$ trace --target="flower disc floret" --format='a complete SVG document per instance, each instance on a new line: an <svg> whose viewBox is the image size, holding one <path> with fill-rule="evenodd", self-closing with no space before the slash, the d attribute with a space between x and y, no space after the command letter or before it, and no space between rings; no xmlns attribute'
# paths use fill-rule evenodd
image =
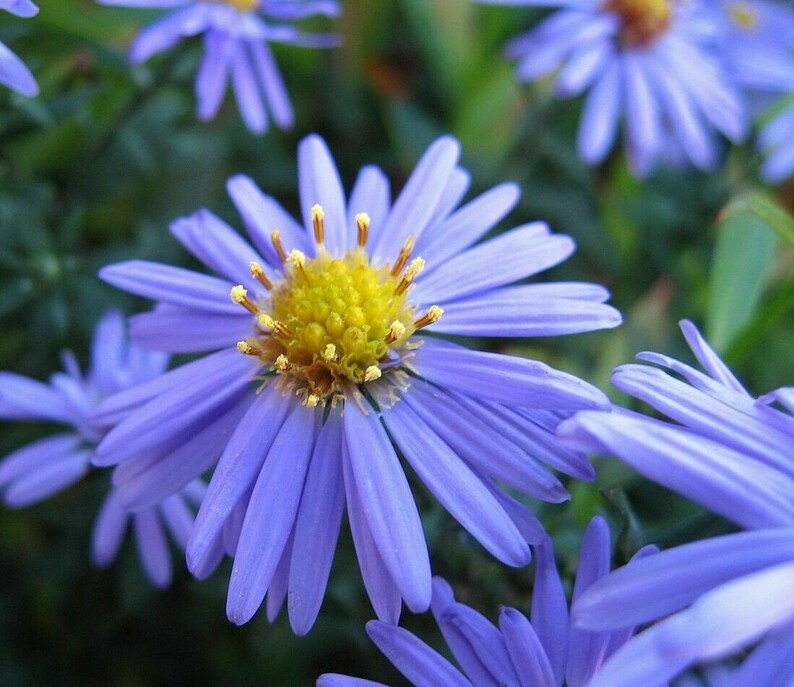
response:
<svg viewBox="0 0 794 687"><path fill-rule="evenodd" d="M622 24L620 34L623 43L630 46L650 45L670 27L672 13L669 0L606 0L605 8L619 16Z"/></svg>

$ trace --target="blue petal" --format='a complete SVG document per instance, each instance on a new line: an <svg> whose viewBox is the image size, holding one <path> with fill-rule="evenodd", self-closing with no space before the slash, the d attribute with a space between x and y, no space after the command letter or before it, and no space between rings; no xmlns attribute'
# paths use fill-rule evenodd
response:
<svg viewBox="0 0 794 687"><path fill-rule="evenodd" d="M231 515L235 507L254 484L265 458L295 401L272 387L267 387L249 408L229 440L214 472L205 497L199 510L193 532L187 547L187 566L192 570L204 557L215 538L220 532L225 520Z"/></svg>
<svg viewBox="0 0 794 687"><path fill-rule="evenodd" d="M380 621L369 621L366 626L367 632L372 640L397 669L416 687L472 687L471 683L456 669L446 661L443 657L406 630Z"/></svg>
<svg viewBox="0 0 794 687"><path fill-rule="evenodd" d="M429 560L423 530L413 497L404 472L385 431L375 415L364 415L355 402L345 404L344 421L345 441L349 455L352 476L371 532L383 560L409 608L415 612L422 612L429 607L431 596L431 578Z"/></svg>
<svg viewBox="0 0 794 687"><path fill-rule="evenodd" d="M294 524L315 438L315 424L316 412L296 403L273 441L258 477L248 505L234 560L227 600L227 615L232 622L239 625L251 619L265 596Z"/></svg>
<svg viewBox="0 0 794 687"><path fill-rule="evenodd" d="M541 362L498 354L474 351L445 342L425 338L420 338L422 345L417 351L412 361L422 377L442 387L468 395L516 406L531 406L541 408L554 408L575 409L608 405L606 397L598 390L576 377L553 369Z"/></svg>
<svg viewBox="0 0 794 687"><path fill-rule="evenodd" d="M380 620L394 624L398 623L401 610L401 594L383 560L368 525L366 516L353 477L348 452L344 447L343 452L343 470L349 523L363 581L374 610Z"/></svg>
<svg viewBox="0 0 794 687"><path fill-rule="evenodd" d="M562 684L568 657L569 637L569 625L568 608L562 583L556 565L551 541L548 537L541 545L535 547L536 567L531 613L531 623L544 648L557 684Z"/></svg>
<svg viewBox="0 0 794 687"><path fill-rule="evenodd" d="M319 433L308 471L295 528L295 536L290 567L288 607L290 623L293 630L299 636L305 635L313 625L322 603L339 535L345 500L342 459L342 427L336 414L332 413Z"/></svg>
<svg viewBox="0 0 794 687"><path fill-rule="evenodd" d="M399 403L384 414L384 421L399 448L418 476L449 513L493 555L505 564L517 567L528 565L530 558L529 548L514 524L485 486L460 458L423 420L407 403Z"/></svg>

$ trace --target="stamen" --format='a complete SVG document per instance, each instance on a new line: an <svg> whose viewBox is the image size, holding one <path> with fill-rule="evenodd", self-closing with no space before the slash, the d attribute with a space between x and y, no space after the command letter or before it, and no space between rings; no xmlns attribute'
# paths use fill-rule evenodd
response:
<svg viewBox="0 0 794 687"><path fill-rule="evenodd" d="M328 343L325 348L322 355L323 359L330 362L334 360L336 356L336 347L334 344Z"/></svg>
<svg viewBox="0 0 794 687"><path fill-rule="evenodd" d="M390 324L388 333L384 340L388 346L405 335L406 329L405 325L397 319Z"/></svg>
<svg viewBox="0 0 794 687"><path fill-rule="evenodd" d="M297 249L292 249L287 257L289 261L301 274L307 283L311 282L305 270L306 256L303 252Z"/></svg>
<svg viewBox="0 0 794 687"><path fill-rule="evenodd" d="M357 243L360 248L364 248L367 243L370 225L370 218L368 214L364 213L360 213L355 216L355 220L357 225Z"/></svg>
<svg viewBox="0 0 794 687"><path fill-rule="evenodd" d="M285 251L281 240L280 233L275 229L271 234L271 240L274 248L279 258L282 262L286 262L287 256Z"/></svg>
<svg viewBox="0 0 794 687"><path fill-rule="evenodd" d="M444 312L442 308L437 305L434 305L429 308L427 313L413 323L416 330L417 329L421 329L439 321Z"/></svg>
<svg viewBox="0 0 794 687"><path fill-rule="evenodd" d="M421 257L417 257L411 262L402 278L395 291L395 295L401 295L406 292L416 278L425 269L425 261Z"/></svg>
<svg viewBox="0 0 794 687"><path fill-rule="evenodd" d="M274 360L274 367L277 372L282 373L286 371L289 366L289 362L287 357L283 354L281 354Z"/></svg>
<svg viewBox="0 0 794 687"><path fill-rule="evenodd" d="M315 393L310 393L306 398L305 403L306 407L311 408L317 407L320 401L320 396Z"/></svg>
<svg viewBox="0 0 794 687"><path fill-rule="evenodd" d="M255 261L251 261L249 265L251 275L267 290L271 290L273 285L271 281L267 277L261 265Z"/></svg>
<svg viewBox="0 0 794 687"><path fill-rule="evenodd" d="M407 263L414 248L414 238L410 235L406 240L391 270L390 274L395 277L400 273Z"/></svg>
<svg viewBox="0 0 794 687"><path fill-rule="evenodd" d="M311 209L311 215L314 231L315 240L318 246L324 246L324 212L322 208L319 204L315 204Z"/></svg>
<svg viewBox="0 0 794 687"><path fill-rule="evenodd" d="M275 320L269 315L263 312L259 312L257 316L257 323L260 328L269 330L281 336L288 338L292 338L292 332L281 322Z"/></svg>
<svg viewBox="0 0 794 687"><path fill-rule="evenodd" d="M381 369L376 365L370 365L365 371L364 382L370 382L379 379L382 375Z"/></svg>
<svg viewBox="0 0 794 687"><path fill-rule="evenodd" d="M230 296L232 302L239 304L246 308L251 314L258 314L260 311L258 306L248 298L246 289L241 285L236 285L231 289Z"/></svg>
<svg viewBox="0 0 794 687"><path fill-rule="evenodd" d="M237 342L236 347L239 352L245 355L253 356L257 356L259 354L259 350L250 344L246 341L241 340Z"/></svg>

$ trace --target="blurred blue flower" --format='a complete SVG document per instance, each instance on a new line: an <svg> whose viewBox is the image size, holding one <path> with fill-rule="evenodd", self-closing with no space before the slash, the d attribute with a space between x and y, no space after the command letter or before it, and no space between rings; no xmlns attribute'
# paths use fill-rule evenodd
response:
<svg viewBox="0 0 794 687"><path fill-rule="evenodd" d="M783 388L756 399L749 394L688 321L681 324L687 342L705 372L655 352L641 354L639 358L666 368L681 378L657 368L633 364L617 368L612 382L622 391L645 402L674 421L668 422L617 409L610 413L582 412L560 426L558 434L569 447L616 456L645 476L708 508L747 531L679 546L620 569L593 585L572 609L576 623L587 629L604 631L663 619L637 635L610 659L589 687L661 686L692 664L723 658L759 642L726 684L732 687L756 685L790 685L794 679L794 503L794 388Z"/></svg>
<svg viewBox="0 0 794 687"><path fill-rule="evenodd" d="M432 611L449 648L462 672L407 630L377 621L368 622L367 632L382 652L412 685L440 687L552 687L565 683L570 687L583 687L599 670L602 663L631 637L633 630L590 632L571 626L563 586L555 563L551 541L548 537L536 549L536 570L530 621L517 609L502 607L497 628L474 609L455 601L451 587L442 578L434 578ZM603 518L595 517L585 531L573 593L574 600L610 570L611 549L609 527ZM325 674L318 679L317 687L362 687L381 684L335 674ZM647 547L636 555L627 568L632 568L638 560L656 551L655 547Z"/></svg>
<svg viewBox="0 0 794 687"><path fill-rule="evenodd" d="M0 83L23 95L30 97L36 96L39 91L38 86L32 74L21 60L0 41ZM0 10L4 10L19 17L28 18L35 16L39 11L37 6L29 0L0 0Z"/></svg>
<svg viewBox="0 0 794 687"><path fill-rule="evenodd" d="M6 506L17 508L35 504L62 491L82 479L89 472L92 453L101 436L101 430L92 419L92 412L97 403L112 393L160 375L169 361L167 355L143 350L126 343L123 316L112 311L105 315L97 327L92 344L91 365L87 374L83 375L73 354L69 351L63 353L64 371L53 375L49 385L12 373L0 372L0 419L52 422L68 426L69 430L35 442L8 455L0 463L0 486ZM131 516L121 506L117 490L111 489L99 512L92 537L92 559L96 565L107 566L113 561L121 544L127 525L131 521L141 562L150 581L158 587L167 586L171 578L171 559L165 529L169 531L178 544L184 549L194 519L189 506L198 507L205 486L195 481L179 493Z"/></svg>
<svg viewBox="0 0 794 687"><path fill-rule="evenodd" d="M268 43L281 43L305 47L332 47L338 44L336 36L325 34L305 34L287 23L316 15L336 16L340 8L335 0L98 0L101 4L137 7L178 8L141 32L131 47L131 58L134 64L142 63L154 55L170 48L184 38L204 34L204 56L196 79L197 115L201 120L210 120L216 116L230 82L244 121L249 130L258 134L266 132L271 118L279 128L286 129L293 125L293 110L282 79Z"/></svg>
<svg viewBox="0 0 794 687"><path fill-rule="evenodd" d="M249 621L268 592L268 617L275 617L289 589L288 610L293 629L301 635L311 628L323 599L345 503L364 581L378 617L396 623L403 598L413 611L425 611L431 596L430 566L421 521L397 451L449 512L500 561L516 567L530 562L527 540L543 532L523 507L494 485L498 482L549 502L566 500L566 489L542 464L588 480L593 470L582 454L561 449L554 440L555 426L575 409L605 406L605 397L586 382L536 361L470 350L436 337L419 336L421 330L469 336L549 336L616 326L620 320L603 287L575 282L510 285L563 262L575 249L572 240L535 221L475 246L517 203L518 187L504 183L458 209L470 176L458 167L459 143L442 137L427 150L393 204L387 179L377 167L363 168L348 200L329 150L318 136L309 136L298 149L301 224L243 175L229 179L228 189L256 249L207 209L173 223L171 232L195 256L223 278L149 262L132 261L104 267L100 276L117 287L158 301L154 310L132 318L132 337L142 345L178 353L223 349L107 402L102 412L107 421L138 408L105 437L96 459L101 465L116 463L131 476L120 485L125 503L139 508L161 498L218 462L188 548L188 564L194 569L212 555L220 532L234 561L226 612L236 624Z"/></svg>
<svg viewBox="0 0 794 687"><path fill-rule="evenodd" d="M794 93L794 9L788 4L763 0L717 0L720 24L720 51L726 63L726 70L732 80L742 88L753 91L777 93Z"/></svg>
<svg viewBox="0 0 794 687"><path fill-rule="evenodd" d="M578 135L578 153L588 165L603 162L616 140L619 122L623 120L625 145L630 167L637 176L646 176L660 160L673 163L688 161L702 169L712 168L716 161L715 130L735 141L743 139L747 127L742 99L709 46L714 40L716 21L696 1L683 3L671 0L477 0L482 3L563 8L541 22L538 27L507 45L507 56L517 60L517 75L523 81L533 81L556 72L556 94L567 98L587 92Z"/></svg>
<svg viewBox="0 0 794 687"><path fill-rule="evenodd" d="M794 101L770 120L762 130L759 139L759 146L765 158L761 168L761 173L764 179L771 183L781 182L794 174Z"/></svg>

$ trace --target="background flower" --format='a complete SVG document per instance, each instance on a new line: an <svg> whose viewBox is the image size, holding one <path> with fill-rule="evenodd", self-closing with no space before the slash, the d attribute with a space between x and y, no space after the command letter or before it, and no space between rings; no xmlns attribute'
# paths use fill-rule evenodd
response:
<svg viewBox="0 0 794 687"><path fill-rule="evenodd" d="M530 620L514 608L502 607L497 628L474 609L455 601L451 586L441 578L434 578L432 611L437 623L462 672L426 644L406 630L377 621L368 622L367 633L379 648L412 685L518 687L529 685L567 685L571 687L584 687L606 659L629 639L633 631L587 632L570 625L565 592L555 563L551 540L547 537L536 549L536 569ZM590 523L584 535L573 594L574 600L610 570L611 547L609 527L604 519L596 516ZM359 687L381 684L339 675L325 674L317 680L318 687ZM634 557L639 559L655 551L655 547L648 547Z"/></svg>
<svg viewBox="0 0 794 687"><path fill-rule="evenodd" d="M674 0L639 2L632 0L581 0L550 2L543 0L479 0L491 4L562 7L535 28L508 44L507 56L517 61L517 77L523 81L534 81L554 73L556 94L565 98L587 93L578 133L578 153L588 165L602 162L612 148L622 121L626 153L633 173L646 177L660 161L685 161L707 170L716 164L715 132L738 142L744 137L747 124L742 100L709 45L715 29L713 17L697 3L681 3Z"/></svg>
<svg viewBox="0 0 794 687"><path fill-rule="evenodd" d="M99 323L93 340L91 366L84 377L71 350L63 353L64 372L54 374L49 385L8 372L0 373L0 419L51 422L66 425L70 430L35 442L13 452L0 462L0 488L7 506L17 508L35 504L68 488L88 474L93 451L102 434L90 417L94 408L105 396L160 375L167 365L168 356L131 346L126 342L124 321L120 313L111 311ZM141 562L151 583L161 588L170 584L172 573L169 547L165 534L166 529L183 549L193 522L192 508L198 507L205 486L195 481L178 493L132 516L121 507L117 490L112 488L97 517L92 538L92 561L99 566L108 566L118 553L128 522L132 524Z"/></svg>
<svg viewBox="0 0 794 687"><path fill-rule="evenodd" d="M293 125L294 113L284 84L268 43L281 43L304 47L332 47L338 43L334 35L304 34L288 23L318 14L335 17L339 10L338 2L331 0L112 0L98 0L103 4L137 7L178 8L140 33L131 47L131 59L134 64L142 63L154 55L171 48L185 37L204 35L204 56L196 79L197 115L201 120L212 120L217 114L230 84L245 124L252 133L261 134L268 130L271 117L279 128L286 129Z"/></svg>
<svg viewBox="0 0 794 687"><path fill-rule="evenodd" d="M303 227L245 177L233 177L227 186L257 251L206 209L172 224L172 232L190 252L224 277L220 279L159 264L134 261L104 267L100 276L118 287L158 300L154 311L133 318L132 335L139 343L175 352L222 349L134 391L109 400L100 414L109 420L120 409L138 408L106 435L95 460L102 465L117 463L133 477L118 480L129 508L146 507L218 462L187 551L190 567L200 566L223 528L235 558L226 611L234 623L248 622L269 592L273 617L289 588L289 613L294 631L302 635L312 626L323 597L345 504L365 584L379 618L396 623L402 598L413 611L424 611L430 603L430 567L421 522L397 449L429 490L478 541L502 562L516 567L529 563L527 543L543 535L535 519L496 485L500 482L531 496L555 503L567 499L565 488L542 464L587 480L593 475L582 454L558 449L552 439L557 422L576 408L604 406L602 394L577 378L532 360L473 351L443 340L416 335L422 328L453 334L502 336L563 334L614 326L621 321L602 288L582 283L508 285L564 261L574 249L570 238L552 235L543 223L526 224L482 244L475 243L508 212L518 198L515 187L506 183L458 208L468 177L457 167L459 144L442 137L427 150L393 204L386 177L375 167L364 167L347 201L329 149L316 135L303 140L298 155Z"/></svg>
<svg viewBox="0 0 794 687"><path fill-rule="evenodd" d="M39 90L34 77L26 66L13 52L0 41L0 83L28 97L36 96ZM0 9L4 10L19 17L28 18L35 16L38 12L38 7L29 0L1 0Z"/></svg>
<svg viewBox="0 0 794 687"><path fill-rule="evenodd" d="M662 685L693 663L721 659L761 641L726 685L787 684L794 676L790 653L794 638L794 477L790 444L794 433L794 388L783 388L756 399L750 395L689 322L681 323L685 336L703 371L658 353L643 353L638 357L666 368L683 380L657 368L629 364L616 369L612 382L622 391L644 401L674 422L665 422L618 409L611 413L582 413L561 425L558 434L567 445L583 450L614 455L643 474L719 514L747 531L682 545L620 569L593 586L576 604L573 617L583 628L605 630L660 620L617 651L591 686Z"/></svg>

